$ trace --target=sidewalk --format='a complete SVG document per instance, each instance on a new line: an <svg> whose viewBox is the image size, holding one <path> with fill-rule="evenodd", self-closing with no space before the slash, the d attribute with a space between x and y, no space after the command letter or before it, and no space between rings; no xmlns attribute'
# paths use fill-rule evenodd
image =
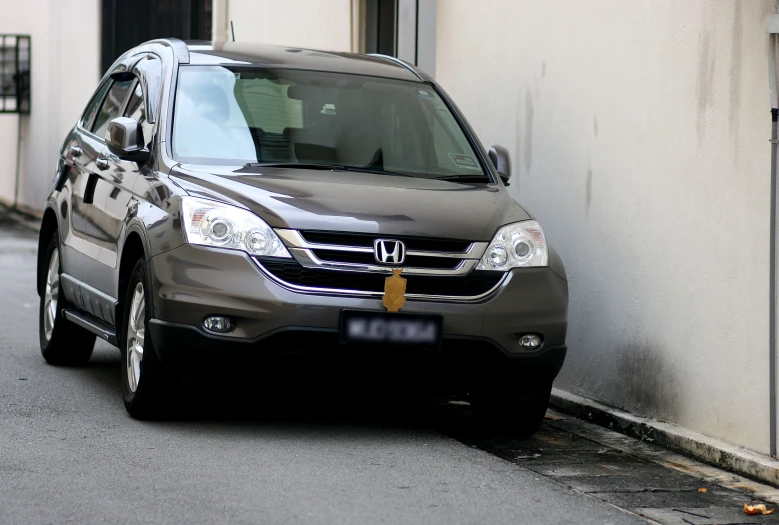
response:
<svg viewBox="0 0 779 525"><path fill-rule="evenodd" d="M649 520L664 525L725 525L758 523L779 525L779 514L751 516L744 513L744 504L765 503L768 509L775 508L779 500L779 489L747 479L672 452L663 447L635 439L591 423L549 409L543 426L532 438L523 440L506 437L478 435L468 424L470 407L465 403L449 403L451 418L442 421L438 430L468 445L474 446L567 487Z"/></svg>
<svg viewBox="0 0 779 525"><path fill-rule="evenodd" d="M779 486L779 460L703 435L680 426L642 417L603 405L593 400L554 388L550 404L555 409L631 437L675 451L717 467L775 486Z"/></svg>

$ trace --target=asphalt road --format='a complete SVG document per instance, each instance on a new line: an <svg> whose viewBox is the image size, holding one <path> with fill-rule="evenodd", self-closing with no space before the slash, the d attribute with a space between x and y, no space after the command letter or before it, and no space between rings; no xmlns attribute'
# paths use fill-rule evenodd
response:
<svg viewBox="0 0 779 525"><path fill-rule="evenodd" d="M57 368L44 363L38 348L38 299L34 287L36 236L3 222L0 214L0 524L136 522L153 523L541 523L614 524L647 523L635 513L621 509L641 504L635 498L628 502L585 494L599 491L587 477L577 477L579 485L555 478L555 469L581 451L575 464L604 452L586 440L574 445L557 435L564 431L545 425L538 441L501 447L497 441L468 440L468 418L443 406L414 406L362 391L353 398L328 396L319 386L302 390L269 409L268 399L252 397L251 390L219 389L208 406L189 407L176 421L142 422L129 418L121 402L118 351L100 341L89 365L78 368ZM536 458L538 443L563 452L556 461L554 453L527 468L513 459ZM673 473L652 471L670 484L692 492L699 482L676 479ZM614 456L611 464L625 460Z"/></svg>

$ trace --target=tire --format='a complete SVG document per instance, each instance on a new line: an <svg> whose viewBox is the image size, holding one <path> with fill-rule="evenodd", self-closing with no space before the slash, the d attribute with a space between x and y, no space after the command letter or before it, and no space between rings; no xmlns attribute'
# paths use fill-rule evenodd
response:
<svg viewBox="0 0 779 525"><path fill-rule="evenodd" d="M551 382L542 382L511 388L501 388L489 387L474 393L472 397L472 403L474 418L481 429L493 433L520 438L528 438L537 432L543 422L549 402L552 387Z"/></svg>
<svg viewBox="0 0 779 525"><path fill-rule="evenodd" d="M96 336L83 328L70 322L64 317L62 312L70 306L62 293L59 285L62 272L62 265L59 246L59 235L56 230L52 235L45 253L45 272L42 276L43 280L39 311L39 337L42 356L50 364L60 366L75 366L84 364L89 360L93 352Z"/></svg>
<svg viewBox="0 0 779 525"><path fill-rule="evenodd" d="M157 356L150 334L147 330L151 316L152 295L148 277L148 271L146 261L140 258L136 263L130 276L125 294L123 314L122 334L119 343L121 355L121 380L124 405L129 414L136 419L157 419L165 415L169 406L173 377L165 371Z"/></svg>

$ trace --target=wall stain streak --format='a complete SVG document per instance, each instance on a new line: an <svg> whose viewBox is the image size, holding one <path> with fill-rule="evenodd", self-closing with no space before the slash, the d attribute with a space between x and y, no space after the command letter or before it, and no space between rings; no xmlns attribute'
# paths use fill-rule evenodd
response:
<svg viewBox="0 0 779 525"><path fill-rule="evenodd" d="M523 153L524 167L529 174L532 164L533 129L534 121L534 110L532 93L529 87L526 92L525 115L524 151Z"/></svg>
<svg viewBox="0 0 779 525"><path fill-rule="evenodd" d="M592 191L593 173L591 167L589 167L587 172L586 183L585 196L586 214L588 217L591 205L592 195Z"/></svg>
<svg viewBox="0 0 779 525"><path fill-rule="evenodd" d="M598 122L598 118L597 114L594 114L593 119L593 129L594 137L597 138L599 133Z"/></svg>
<svg viewBox="0 0 779 525"><path fill-rule="evenodd" d="M622 407L639 415L665 420L675 420L674 414L679 406L679 381L673 366L663 360L660 352L648 341L629 341L621 350L616 361L617 373L623 382L616 387L623 392Z"/></svg>
<svg viewBox="0 0 779 525"><path fill-rule="evenodd" d="M741 101L742 67L743 63L743 33L742 6L740 1L736 1L734 4L733 27L732 31L733 37L730 70L730 88L729 92L730 98L729 129L734 138L734 147L738 150L739 142L739 120Z"/></svg>
<svg viewBox="0 0 779 525"><path fill-rule="evenodd" d="M545 77L546 71L546 63L547 62L543 61L541 67L541 77L542 79Z"/></svg>
<svg viewBox="0 0 779 525"><path fill-rule="evenodd" d="M696 124L699 143L703 141L705 134L705 122L706 110L711 104L713 80L715 67L715 59L711 52L711 44L708 32L703 32L699 38L699 47L700 47L697 90L698 106Z"/></svg>

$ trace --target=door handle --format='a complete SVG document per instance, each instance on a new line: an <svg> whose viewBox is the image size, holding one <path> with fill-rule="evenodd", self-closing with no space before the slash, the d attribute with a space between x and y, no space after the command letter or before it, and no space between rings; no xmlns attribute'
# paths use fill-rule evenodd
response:
<svg viewBox="0 0 779 525"><path fill-rule="evenodd" d="M96 160L96 165L101 171L105 170L109 168L109 163L107 159L101 157Z"/></svg>
<svg viewBox="0 0 779 525"><path fill-rule="evenodd" d="M72 158L76 158L80 156L82 152L81 148L78 146L74 145L70 147L70 151Z"/></svg>

